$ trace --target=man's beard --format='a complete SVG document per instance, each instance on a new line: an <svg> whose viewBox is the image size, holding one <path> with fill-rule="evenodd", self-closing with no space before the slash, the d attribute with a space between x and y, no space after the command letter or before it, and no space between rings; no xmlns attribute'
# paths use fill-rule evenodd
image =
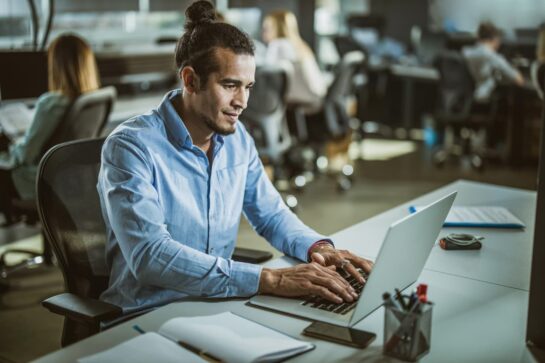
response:
<svg viewBox="0 0 545 363"><path fill-rule="evenodd" d="M228 128L222 127L211 119L203 115L203 119L205 123L211 130L220 135L225 136L232 134L236 131L236 127Z"/></svg>

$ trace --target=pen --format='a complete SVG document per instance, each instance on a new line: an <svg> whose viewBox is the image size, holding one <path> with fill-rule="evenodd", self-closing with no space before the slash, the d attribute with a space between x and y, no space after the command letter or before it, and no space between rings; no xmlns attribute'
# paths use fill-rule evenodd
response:
<svg viewBox="0 0 545 363"><path fill-rule="evenodd" d="M417 288L417 292L415 293L419 296L428 294L427 293L428 284L419 284Z"/></svg>
<svg viewBox="0 0 545 363"><path fill-rule="evenodd" d="M391 295L387 292L385 292L382 296L385 305L391 308L394 308L399 310L399 307L391 297Z"/></svg>
<svg viewBox="0 0 545 363"><path fill-rule="evenodd" d="M396 293L396 297L400 304L403 309L403 310L407 310L407 307L403 299L403 297L399 289L396 288L394 289Z"/></svg>
<svg viewBox="0 0 545 363"><path fill-rule="evenodd" d="M196 354L207 361L213 363L221 363L222 361L218 358L205 351L199 349L189 344L189 343L178 340L177 343L184 348Z"/></svg>
<svg viewBox="0 0 545 363"><path fill-rule="evenodd" d="M178 340L177 343L184 348L196 354L205 360L212 363L221 363L222 361L214 356L193 346L188 343ZM144 334L146 333L140 326L135 324L131 327L140 334Z"/></svg>
<svg viewBox="0 0 545 363"><path fill-rule="evenodd" d="M132 328L136 331L141 334L145 334L146 333L142 328L137 325L133 325Z"/></svg>

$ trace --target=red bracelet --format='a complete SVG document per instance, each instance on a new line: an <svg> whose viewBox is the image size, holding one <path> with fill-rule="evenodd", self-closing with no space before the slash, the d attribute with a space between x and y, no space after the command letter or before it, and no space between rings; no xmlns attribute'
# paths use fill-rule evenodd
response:
<svg viewBox="0 0 545 363"><path fill-rule="evenodd" d="M310 262L311 260L311 252L314 248L318 246L327 244L334 248L334 244L329 241L325 240L319 240L312 244L308 250L307 255L307 261Z"/></svg>

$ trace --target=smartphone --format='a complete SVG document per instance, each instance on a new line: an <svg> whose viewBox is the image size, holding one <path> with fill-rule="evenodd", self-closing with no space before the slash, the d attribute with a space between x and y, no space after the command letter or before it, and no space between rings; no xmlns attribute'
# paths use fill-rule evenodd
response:
<svg viewBox="0 0 545 363"><path fill-rule="evenodd" d="M269 260L273 256L271 252L251 249L236 247L233 254L232 259L236 261L242 262L253 263L260 263Z"/></svg>
<svg viewBox="0 0 545 363"><path fill-rule="evenodd" d="M365 348L376 338L376 334L369 332L331 324L322 322L314 322L303 330L303 334L312 337L358 348Z"/></svg>

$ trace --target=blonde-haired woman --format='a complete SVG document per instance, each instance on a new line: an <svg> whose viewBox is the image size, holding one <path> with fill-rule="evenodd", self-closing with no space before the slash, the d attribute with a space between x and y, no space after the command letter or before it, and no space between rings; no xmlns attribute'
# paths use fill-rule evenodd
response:
<svg viewBox="0 0 545 363"><path fill-rule="evenodd" d="M287 96L288 102L306 105L310 108L319 107L326 93L326 85L313 53L311 49L308 45L300 36L296 19L293 13L286 11L276 11L269 14L264 18L262 30L262 37L264 42L267 43L267 51L265 59L268 64L278 65L283 63L289 65L290 71L290 79Z"/></svg>
<svg viewBox="0 0 545 363"><path fill-rule="evenodd" d="M13 198L33 199L37 166L42 156L46 144L57 128L71 104L80 94L99 89L99 78L95 58L89 45L81 38L72 34L65 34L58 37L51 43L48 49L48 92L40 96L36 104L33 121L23 137L16 143L10 146L7 152L0 153L0 191L0 211L5 217L4 225L9 225L18 220L13 214L11 202Z"/></svg>

